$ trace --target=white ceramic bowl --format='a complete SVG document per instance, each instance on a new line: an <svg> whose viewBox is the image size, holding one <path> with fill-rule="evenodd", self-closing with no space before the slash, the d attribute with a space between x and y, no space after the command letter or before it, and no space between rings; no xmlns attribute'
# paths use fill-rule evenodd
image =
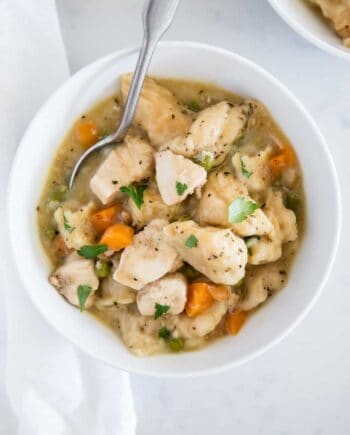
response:
<svg viewBox="0 0 350 435"><path fill-rule="evenodd" d="M299 155L304 173L306 194L308 205L308 227L301 251L297 258L291 274L288 286L253 316L237 337L227 337L219 340L201 351L144 358L137 358L130 354L118 337L88 314L83 314L66 302L48 283L49 265L39 241L36 220L36 205L51 163L58 146L74 121L97 101L115 91L121 74L134 69L137 53L136 49L120 51L91 64L73 76L50 98L33 119L22 140L11 173L8 200L9 228L14 257L21 279L31 298L46 319L63 335L89 354L114 366L133 372L162 376L183 376L204 374L240 364L265 351L284 337L301 321L318 297L332 266L339 237L340 223L340 206L339 191L335 169L326 144L313 120L294 96L281 84L269 74L251 62L222 49L190 42L167 42L161 44L157 50L150 69L150 75L178 77L212 82L247 97L254 97L266 103L276 120L290 138Z"/></svg>
<svg viewBox="0 0 350 435"><path fill-rule="evenodd" d="M337 36L327 22L317 15L311 8L307 6L303 0L268 0L271 5L280 16L299 34L313 44L331 54L341 57L350 61L350 48L346 48L343 44L341 39Z"/></svg>

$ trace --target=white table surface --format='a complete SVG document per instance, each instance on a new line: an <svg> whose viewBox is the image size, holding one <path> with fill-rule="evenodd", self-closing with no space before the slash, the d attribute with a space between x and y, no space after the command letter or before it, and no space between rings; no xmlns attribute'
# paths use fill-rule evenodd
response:
<svg viewBox="0 0 350 435"><path fill-rule="evenodd" d="M132 375L132 385L138 417L138 434L147 435L161 434L210 435L221 431L243 435L299 435L350 434L349 394L350 388L350 269L348 265L350 234L346 224L350 217L347 193L350 183L350 63L322 52L299 37L276 15L265 0L183 0L174 23L165 39L196 40L228 48L253 60L271 72L294 92L316 119L329 143L338 171L342 188L344 228L335 268L321 298L305 321L279 345L261 357L241 367L211 377L181 380L160 380ZM118 49L139 44L141 33L139 14L142 0L57 0L62 30L71 68L73 72L99 57ZM5 435L12 433L10 421ZM332 221L328 229L332 232Z"/></svg>

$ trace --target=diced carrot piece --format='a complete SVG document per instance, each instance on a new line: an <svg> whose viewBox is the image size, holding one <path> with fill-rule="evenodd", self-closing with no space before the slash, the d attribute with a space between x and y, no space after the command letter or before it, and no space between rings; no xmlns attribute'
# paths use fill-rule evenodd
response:
<svg viewBox="0 0 350 435"><path fill-rule="evenodd" d="M99 233L103 233L109 227L113 225L116 221L117 216L121 211L121 205L114 205L107 208L103 208L97 211L91 215L91 221L96 232Z"/></svg>
<svg viewBox="0 0 350 435"><path fill-rule="evenodd" d="M285 146L282 150L285 156L287 164L290 165L294 165L296 162L296 155L292 147L288 146Z"/></svg>
<svg viewBox="0 0 350 435"><path fill-rule="evenodd" d="M283 171L287 166L286 160L284 154L279 154L279 155L272 157L269 161L269 166L271 170L274 175L278 175L282 173Z"/></svg>
<svg viewBox="0 0 350 435"><path fill-rule="evenodd" d="M295 164L296 160L296 158L294 150L289 146L286 146L282 148L280 153L269 160L269 166L271 170L274 175L279 175L289 166L291 166Z"/></svg>
<svg viewBox="0 0 350 435"><path fill-rule="evenodd" d="M230 314L226 317L226 329L228 334L233 335L237 335L241 329L243 325L247 319L248 315L248 311L237 311Z"/></svg>
<svg viewBox="0 0 350 435"><path fill-rule="evenodd" d="M82 120L77 124L76 129L76 136L79 143L79 144L85 148L89 148L91 146L97 141L98 135L98 129L96 125L93 121L89 120Z"/></svg>
<svg viewBox="0 0 350 435"><path fill-rule="evenodd" d="M133 228L127 225L121 224L115 224L106 229L106 230L103 234L100 240L100 244L104 244L107 245L109 250L113 250L117 251L122 249L126 247L132 243L134 233Z"/></svg>
<svg viewBox="0 0 350 435"><path fill-rule="evenodd" d="M229 295L229 290L227 286L225 285L220 285L210 284L208 287L208 289L213 298L217 301L223 301L228 299Z"/></svg>
<svg viewBox="0 0 350 435"><path fill-rule="evenodd" d="M61 235L57 235L52 242L52 248L55 255L61 258L62 258L68 255L70 251L70 250L67 246L62 236Z"/></svg>
<svg viewBox="0 0 350 435"><path fill-rule="evenodd" d="M202 313L210 307L215 301L213 297L209 291L209 284L204 282L197 282L195 283L191 283L188 287L187 296L187 300L186 304L185 309L186 314L190 317L194 317Z"/></svg>

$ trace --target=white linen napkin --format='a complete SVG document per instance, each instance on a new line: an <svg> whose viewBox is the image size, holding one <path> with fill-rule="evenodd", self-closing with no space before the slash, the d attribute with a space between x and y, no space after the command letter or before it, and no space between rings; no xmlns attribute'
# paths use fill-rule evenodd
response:
<svg viewBox="0 0 350 435"><path fill-rule="evenodd" d="M4 207L0 211L0 235L2 250L0 265L0 290L5 301L7 339L0 338L0 344L6 342L6 349L1 349L0 356L6 363L5 380L8 397L18 421L18 435L68 435L72 434L131 435L135 433L136 420L128 374L104 365L83 354L55 332L44 320L28 299L16 276L9 256L10 251L7 238ZM37 109L53 90L68 77L69 73L65 52L62 41L54 0L0 0L0 87L1 91L0 106L1 151L0 156L0 203L4 204L8 176L13 155L25 128Z"/></svg>

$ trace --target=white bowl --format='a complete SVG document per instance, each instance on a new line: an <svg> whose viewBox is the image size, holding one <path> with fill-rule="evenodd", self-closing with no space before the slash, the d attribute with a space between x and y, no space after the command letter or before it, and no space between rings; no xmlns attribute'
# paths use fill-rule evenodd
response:
<svg viewBox="0 0 350 435"><path fill-rule="evenodd" d="M270 4L281 17L298 33L310 42L328 53L341 57L350 61L350 48L346 48L343 44L342 41L335 33L328 23L320 17L302 0L268 0Z"/></svg>
<svg viewBox="0 0 350 435"><path fill-rule="evenodd" d="M257 98L266 104L297 150L303 168L308 209L308 227L301 251L296 259L288 286L253 316L237 337L227 337L219 340L200 351L177 354L138 358L130 354L116 335L87 314L83 314L66 302L49 284L47 278L50 271L50 266L39 241L36 220L36 205L47 175L48 170L59 145L74 121L97 101L116 91L120 75L133 69L137 58L137 49L121 51L99 60L83 69L67 81L44 105L30 124L22 140L13 165L8 194L8 222L13 253L20 277L32 300L46 319L63 335L89 354L114 366L133 372L161 376L183 376L205 374L240 364L262 353L286 336L304 317L318 297L332 266L339 238L340 224L340 203L338 182L332 159L325 142L313 120L294 96L272 76L251 62L226 50L191 42L168 42L160 44L148 73L152 75L178 77L212 82L247 97Z"/></svg>

